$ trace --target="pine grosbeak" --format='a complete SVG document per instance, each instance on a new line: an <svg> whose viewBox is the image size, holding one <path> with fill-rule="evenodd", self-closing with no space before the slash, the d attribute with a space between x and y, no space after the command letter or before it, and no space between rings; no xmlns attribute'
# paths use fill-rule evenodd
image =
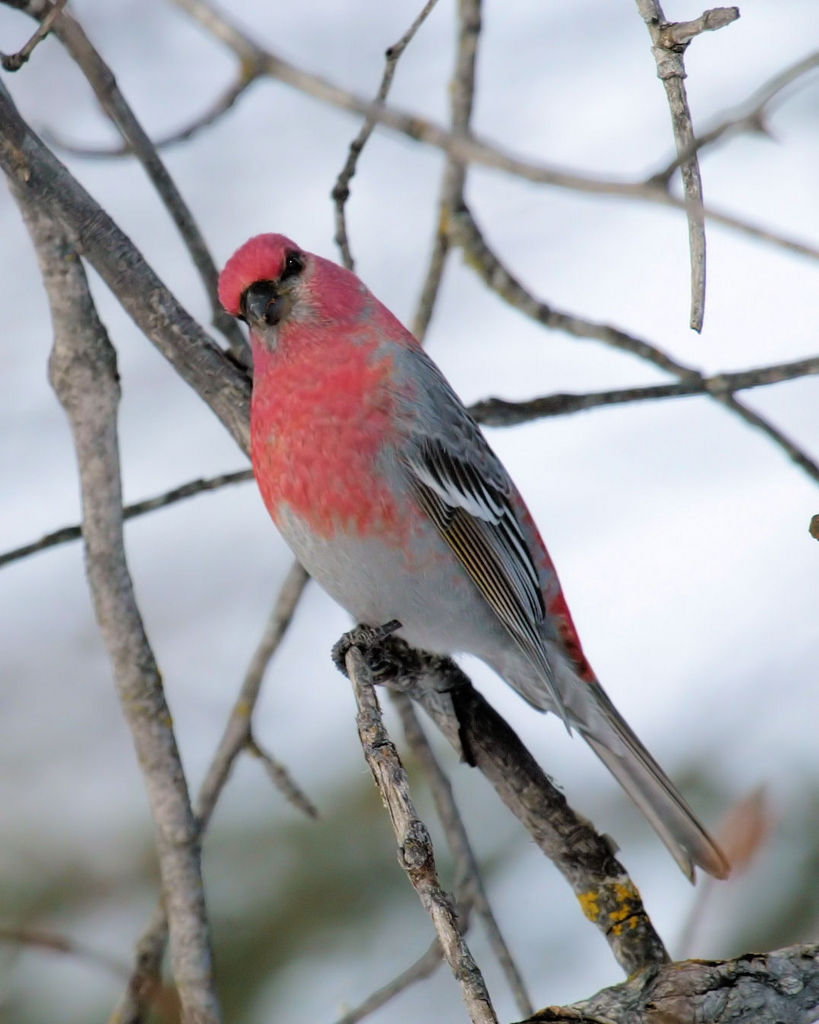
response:
<svg viewBox="0 0 819 1024"><path fill-rule="evenodd" d="M249 323L254 365L251 424L253 467L264 502L281 533L305 568L358 622L375 626L396 618L402 625L400 633L412 646L438 653L468 652L482 659L538 710L556 712L583 737L639 807L692 881L695 863L716 877L726 877L730 866L675 788L617 711L586 661L552 562L517 489L451 387L415 339L354 274L275 233L253 237L232 256L220 276L219 295L226 310Z"/></svg>

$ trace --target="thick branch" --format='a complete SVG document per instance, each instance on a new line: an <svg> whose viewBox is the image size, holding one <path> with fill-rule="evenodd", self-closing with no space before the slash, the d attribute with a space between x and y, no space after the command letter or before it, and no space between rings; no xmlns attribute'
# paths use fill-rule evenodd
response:
<svg viewBox="0 0 819 1024"><path fill-rule="evenodd" d="M618 1024L752 1024L811 1024L819 1014L819 944L795 946L765 954L748 954L729 961L691 960L669 964L639 975L616 987L604 989L591 998L567 1007L548 1007L521 1024Z"/></svg>
<svg viewBox="0 0 819 1024"><path fill-rule="evenodd" d="M254 653L219 743L197 795L194 809L200 835L204 833L217 802L240 754L244 750L262 758L274 782L288 800L309 816L315 817L318 813L282 765L259 750L252 736L252 719L266 669L287 631L308 578L301 566L294 562L276 598L262 637ZM126 990L109 1024L143 1024L150 1006L150 994L160 984L162 963L168 930L168 921L164 906L160 901L137 945L135 965Z"/></svg>
<svg viewBox="0 0 819 1024"><path fill-rule="evenodd" d="M140 162L181 235L205 288L210 303L213 323L227 338L236 357L245 361L247 346L236 321L222 308L217 295L218 272L200 230L185 201L147 134L143 129L119 88L112 72L86 35L81 25L70 15L64 12L56 20L54 31L84 74L102 108ZM53 8L49 0L12 0L13 4L38 19L50 18Z"/></svg>
<svg viewBox="0 0 819 1024"><path fill-rule="evenodd" d="M511 728L480 695L452 660L413 650L400 639L390 637L372 651L370 662L377 682L406 694L421 704L456 751L481 770L516 817L521 821L543 852L554 862L575 892L583 912L603 934L619 964L627 974L668 961L667 954L644 909L639 892L615 856L608 840L597 833L587 820L577 815L545 774Z"/></svg>
<svg viewBox="0 0 819 1024"><path fill-rule="evenodd" d="M156 833L156 844L165 906L168 913L173 971L187 1024L218 1024L221 1018L212 980L209 937L200 867L199 839L159 672L137 606L123 548L121 491L116 416L120 396L115 353L94 307L82 265L63 231L41 210L31 205L23 189L17 194L37 250L51 306L54 329L54 347L49 366L51 382L69 418L79 462L87 572L99 626L111 660L122 707L130 729L149 796Z"/></svg>
<svg viewBox="0 0 819 1024"><path fill-rule="evenodd" d="M91 263L130 316L179 373L210 406L245 453L249 453L249 417L250 381L246 371L230 359L180 304L144 260L128 238L21 119L5 87L0 80L0 166L30 204L44 210L64 226L74 247Z"/></svg>

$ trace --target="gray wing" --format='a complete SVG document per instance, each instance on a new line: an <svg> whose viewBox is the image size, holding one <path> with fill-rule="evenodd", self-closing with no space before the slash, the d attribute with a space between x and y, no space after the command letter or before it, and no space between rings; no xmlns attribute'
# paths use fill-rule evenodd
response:
<svg viewBox="0 0 819 1024"><path fill-rule="evenodd" d="M512 502L513 487L508 475L468 413L432 362L424 358L433 373L432 389L426 373L423 403L426 407L421 432L417 408L409 445L403 460L413 493L512 639L542 675L556 709L568 723L566 711L556 686L541 634L545 613L540 577Z"/></svg>

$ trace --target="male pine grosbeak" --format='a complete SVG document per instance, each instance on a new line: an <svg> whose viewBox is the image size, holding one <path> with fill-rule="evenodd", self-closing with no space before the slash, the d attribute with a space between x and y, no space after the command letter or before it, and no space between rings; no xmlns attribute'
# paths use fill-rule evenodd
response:
<svg viewBox="0 0 819 1024"><path fill-rule="evenodd" d="M537 709L559 713L569 727L576 728L649 820L684 872L693 880L695 863L716 877L726 877L730 866L678 792L615 709L584 656L552 562L517 489L451 387L415 339L354 274L274 233L249 239L231 258L220 276L219 297L227 311L249 323L254 365L251 423L252 462L262 497L275 523L303 566L358 622L375 626L395 618L410 645L437 653L468 652L482 659Z"/></svg>

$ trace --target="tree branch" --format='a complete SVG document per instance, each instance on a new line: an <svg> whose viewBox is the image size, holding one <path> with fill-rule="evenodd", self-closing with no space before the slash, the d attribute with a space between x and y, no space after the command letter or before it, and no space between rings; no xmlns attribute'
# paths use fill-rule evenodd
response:
<svg viewBox="0 0 819 1024"><path fill-rule="evenodd" d="M262 70L250 64L241 63L235 78L211 104L197 117L181 128L152 140L152 144L157 151L189 140L216 122L233 107L248 88L260 77ZM86 146L71 142L50 129L43 132L44 141L74 155L88 159L115 159L134 156L134 150L127 141L117 147Z"/></svg>
<svg viewBox="0 0 819 1024"><path fill-rule="evenodd" d="M461 988L461 994L473 1024L498 1024L483 978L462 936L450 898L442 889L438 880L431 840L425 826L416 813L409 791L408 779L395 749L384 728L371 674L362 652L355 646L350 646L344 659L346 672L352 684L358 710L356 720L364 755L389 815L398 846L399 861L435 927L444 956Z"/></svg>
<svg viewBox="0 0 819 1024"><path fill-rule="evenodd" d="M814 51L776 74L756 90L747 100L718 118L712 126L694 139L691 150L679 154L660 170L646 180L668 187L670 179L683 161L726 136L743 131L767 132L765 121L765 109L786 87L819 66L819 51Z"/></svg>
<svg viewBox="0 0 819 1024"><path fill-rule="evenodd" d="M562 395L533 400L535 406L528 411L549 407L553 402L557 412L570 412L600 404L612 404L644 398L706 393L755 428L764 431L798 466L819 481L819 466L802 450L759 415L739 401L725 385L726 373L707 380L699 371L674 360L656 346L611 326L596 323L557 311L531 294L504 266L485 241L469 210L462 206L453 219L453 232L463 249L466 261L480 276L488 287L511 305L545 326L562 330L575 336L596 339L641 358L657 367L679 377L679 382L642 389L627 389L587 396ZM785 379L790 367L795 368L794 377L815 372L813 359L764 368L771 374L764 384ZM511 403L495 404L503 400L488 399L486 404L478 403L478 415L495 416L510 422L517 413ZM756 371L744 371L737 376L734 388L757 386L742 375Z"/></svg>
<svg viewBox="0 0 819 1024"><path fill-rule="evenodd" d="M66 4L67 0L55 0L43 18L37 29L23 47L11 55L0 54L0 63L6 71L15 72L21 69L30 58L32 53L36 47L51 31L55 21Z"/></svg>
<svg viewBox="0 0 819 1024"><path fill-rule="evenodd" d="M329 105L374 119L381 125L417 141L439 148L462 163L473 163L499 170L532 182L580 192L648 202L683 210L687 202L650 182L627 182L595 176L534 162L515 156L473 135L456 136L425 118L366 100L338 86L324 78L301 69L277 55L261 47L204 0L172 0L242 60L257 61L267 75ZM814 259L819 259L819 248L783 235L730 214L708 207L704 212L706 217L745 234Z"/></svg>
<svg viewBox="0 0 819 1024"><path fill-rule="evenodd" d="M763 387L819 373L819 356L791 362L775 364L703 377L696 377L662 384L587 393L558 393L515 402L496 397L481 400L471 406L469 410L478 422L491 426L511 426L543 417L563 415L598 407L632 402L698 395L709 395L716 398L733 395L736 391Z"/></svg>
<svg viewBox="0 0 819 1024"><path fill-rule="evenodd" d="M258 748L252 735L252 719L266 668L285 636L308 578L299 563L294 563L281 586L261 639L254 653L217 748L198 792L194 807L199 835L204 834L214 809L239 755L245 750L263 759L276 786L292 804L312 818L317 815L316 809L292 779L288 771ZM168 922L163 903L159 902L137 945L136 961L127 989L108 1024L142 1024L150 1007L151 994L161 982L161 967L168 931ZM278 770L275 774L268 769L274 763Z"/></svg>
<svg viewBox="0 0 819 1024"><path fill-rule="evenodd" d="M249 422L250 380L245 369L227 356L167 289L124 233L72 176L20 117L2 81L0 81L0 166L29 204L46 211L67 230L72 245L86 257L136 324L215 413L245 453L249 455Z"/></svg>
<svg viewBox="0 0 819 1024"><path fill-rule="evenodd" d="M331 197L334 201L336 230L335 241L339 248L344 266L350 270L354 270L355 262L350 248L346 222L345 206L350 194L350 183L355 174L359 158L377 123L375 118L368 116L357 135L350 145L347 158L332 190ZM404 51L436 4L438 0L427 0L421 11L401 38L387 49L385 66L375 100L375 104L383 104L390 90L398 62Z"/></svg>
<svg viewBox="0 0 819 1024"><path fill-rule="evenodd" d="M691 302L690 327L700 333L703 324L705 295L705 238L702 184L690 111L684 84L685 74L683 52L692 38L703 31L719 28L740 16L737 8L724 8L707 12L695 21L684 23L668 23L665 18L659 0L637 0L637 7L649 30L658 75L665 89L671 115L672 128L680 164L689 230L689 240L691 271Z"/></svg>
<svg viewBox="0 0 819 1024"><path fill-rule="evenodd" d="M112 72L88 38L80 23L63 11L54 24L54 32L82 71L94 92L100 105L140 162L176 226L198 271L210 303L213 324L228 340L235 357L241 362L249 363L247 344L235 319L225 312L217 298L218 272L200 230L187 205L155 148L120 91ZM48 17L53 9L50 0L11 0L12 4L38 19Z"/></svg>
<svg viewBox="0 0 819 1024"><path fill-rule="evenodd" d="M195 479L154 497L122 507L123 520L134 518L204 492L253 479L253 470L248 469L210 477ZM82 524L75 524L50 532L39 539L0 554L0 567L38 552L82 537Z"/></svg>
<svg viewBox="0 0 819 1024"><path fill-rule="evenodd" d="M490 903L479 866L453 793L451 784L437 760L418 719L411 700L404 694L394 692L392 696L402 722L408 745L420 764L428 780L438 816L447 837L448 844L455 858L462 881L457 886L457 893L466 892L484 926L493 952L504 974L519 1011L524 1014L532 1014L533 1008L520 971L501 932Z"/></svg>
<svg viewBox="0 0 819 1024"><path fill-rule="evenodd" d="M443 173L438 203L437 223L427 270L412 323L412 333L423 342L431 320L442 280L447 257L451 246L450 227L454 211L463 205L467 170L467 164L448 153ZM458 30L455 65L450 86L450 129L453 136L464 137L469 133L475 95L477 56L481 27L481 0L458 0Z"/></svg>
<svg viewBox="0 0 819 1024"><path fill-rule="evenodd" d="M375 682L408 695L423 707L456 751L483 772L505 804L527 829L536 843L569 882L585 915L600 929L625 974L668 961L668 954L647 915L637 889L613 853L609 840L598 834L587 820L576 814L535 761L517 735L472 686L467 676L449 659L414 650L401 640L390 636L371 651L369 663Z"/></svg>
<svg viewBox="0 0 819 1024"><path fill-rule="evenodd" d="M766 954L748 954L729 961L688 960L669 964L641 974L616 987L604 989L591 998L566 1007L547 1007L520 1024L678 1024L701 1021L710 1024L740 1024L772 1022L779 1024L807 1024L814 1021L819 1010L819 972L816 967L819 956L819 944L792 946Z"/></svg>
<svg viewBox="0 0 819 1024"><path fill-rule="evenodd" d="M17 189L17 195L38 254L52 312L55 343L49 365L51 383L70 420L79 464L87 571L98 622L112 665L122 708L131 731L151 804L164 902L168 915L173 973L188 1024L218 1024L221 1018L213 986L209 934L201 875L198 835L159 673L137 606L123 548L118 442L116 420L119 392L115 353L94 306L81 263L64 232L40 208L31 204L25 191Z"/></svg>

